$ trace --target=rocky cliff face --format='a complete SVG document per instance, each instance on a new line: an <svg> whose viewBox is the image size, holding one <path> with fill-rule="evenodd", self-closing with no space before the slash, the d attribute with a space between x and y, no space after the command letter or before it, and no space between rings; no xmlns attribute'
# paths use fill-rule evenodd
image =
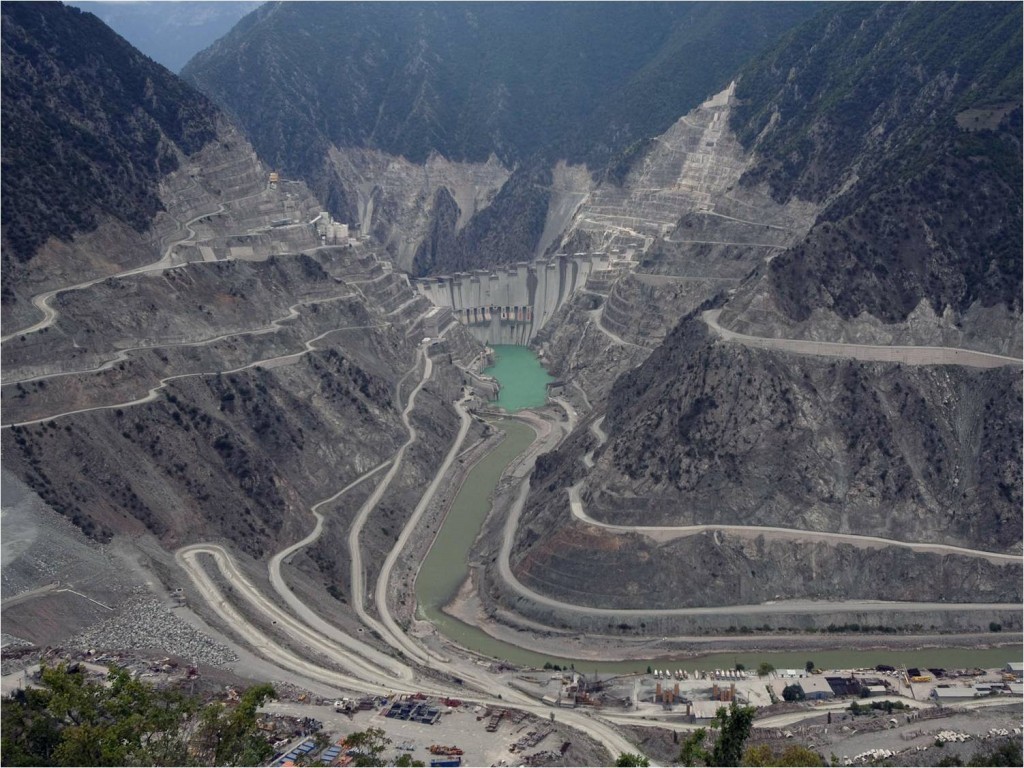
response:
<svg viewBox="0 0 1024 768"><path fill-rule="evenodd" d="M323 247L310 222L322 208L302 182L269 183L268 171L245 139L195 90L145 59L91 17L56 4L26 4L4 10L4 90L47 76L37 99L23 98L4 124L5 139L32 131L39 146L65 147L53 157L82 171L50 174L45 183L59 186L54 201L81 194L80 210L95 213L95 226L64 229L59 213L36 224L45 241L3 281L15 300L4 306L3 465L83 531L102 541L128 533L170 549L199 540L223 540L250 557L259 558L308 532L311 506L390 457L409 436L401 412L424 369L418 346L428 305L378 252L362 247ZM365 535L371 570L392 542L413 505L404 503L427 483L454 436L458 421L450 405L462 382L449 356L477 355L479 348L458 326L450 331L411 418L423 434L380 506L384 520ZM38 156L8 157L5 151L4 225L36 220L41 196L8 194L8 163L42 162ZM315 580L342 596L333 568L345 558L321 559L312 565ZM81 133L66 134L67 120L82 122ZM358 507L345 507L335 517L349 521ZM340 549L335 530L324 545ZM103 190L116 186L121 197L108 198Z"/></svg>
<svg viewBox="0 0 1024 768"><path fill-rule="evenodd" d="M615 270L591 277L586 290L541 337L556 374L581 386L593 401L602 401L617 375L643 360L666 336L680 318L723 292L735 290L742 280L805 235L819 207L808 201L793 199L782 204L773 199L766 184L741 186L740 180L757 159L743 147L728 124L737 105L732 84L678 120L665 133L637 148L619 175L587 186L585 176L560 166L552 196L561 202L549 210L548 221L560 220L565 228L552 240L548 250L606 252Z"/></svg>
<svg viewBox="0 0 1024 768"><path fill-rule="evenodd" d="M508 178L509 172L493 154L485 163L451 162L434 153L422 165L376 150L352 148L332 148L330 152L331 165L356 207L355 223L360 233L372 235L376 241L385 245L401 268L422 273L430 271L437 259L455 247L459 234L476 214L488 206Z"/></svg>
<svg viewBox="0 0 1024 768"><path fill-rule="evenodd" d="M759 159L744 180L769 185L778 199L806 198L826 204L817 225L804 242L773 262L761 281L723 313L730 327L754 329L765 335L846 338L885 343L949 343L1020 356L1021 192L1021 8L997 4L930 9L892 5L851 7L800 28L791 41L757 63L741 78L733 126Z"/></svg>
<svg viewBox="0 0 1024 768"><path fill-rule="evenodd" d="M570 515L568 489L578 483L586 515L601 523L630 526L740 525L858 534L914 542L939 542L987 550L1020 552L1021 385L1019 371L873 364L773 353L715 341L695 318L682 323L640 367L620 378L611 392L604 426L610 441L596 449L592 471L579 462L584 451L596 448L592 437L581 436L538 464L514 563L522 581L543 594L596 606L647 607L754 603L777 597L885 599L894 587L886 578L911 579L901 592L914 600L974 600L983 591L995 600L1016 599L1020 568L881 547L865 552L840 541L812 543L773 540L765 533L699 535L677 538L607 530L583 523ZM700 588L677 589L687 573L665 565L685 562L701 575Z"/></svg>
<svg viewBox="0 0 1024 768"><path fill-rule="evenodd" d="M552 169L560 158L589 165L599 176L605 165L620 165L632 144L661 132L710 91L718 90L735 67L781 32L813 12L811 5L795 4L766 9L709 4L626 6L503 4L386 6L357 3L313 6L271 3L243 20L229 35L191 61L182 73L238 118L263 158L291 178L303 178L335 214L383 237L395 261L405 268L443 272L510 262L533 255L544 231ZM459 207L458 237L434 231L448 226L429 209L442 185ZM389 182L396 171L415 179L441 163L454 174L431 174L428 185ZM427 216L400 214L421 192ZM715 58L696 54L714 48Z"/></svg>
<svg viewBox="0 0 1024 768"><path fill-rule="evenodd" d="M606 423L614 436L599 458L603 490L592 506L601 516L675 524L706 522L772 525L875 535L904 540L938 541L985 549L1013 547L1020 539L1020 419L1012 414L1021 401L1020 375L1011 369L979 371L953 366L905 366L779 354L712 340L698 319L680 325L643 367L623 377L612 391ZM622 504L621 497L630 488L639 498Z"/></svg>

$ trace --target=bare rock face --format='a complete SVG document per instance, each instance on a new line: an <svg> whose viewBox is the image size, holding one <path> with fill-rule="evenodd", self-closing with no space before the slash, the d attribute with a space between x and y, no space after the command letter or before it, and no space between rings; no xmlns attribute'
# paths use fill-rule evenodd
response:
<svg viewBox="0 0 1024 768"><path fill-rule="evenodd" d="M637 364L664 339L680 318L721 293L735 289L745 277L807 233L818 207L796 198L782 205L773 199L767 186L741 186L740 180L756 159L742 147L729 123L736 106L734 83L678 120L665 133L639 146L620 172L589 190L571 167L558 167L553 191L549 222L564 220L566 208L574 210L556 245L570 254L578 249L605 251L620 270L592 276L585 291L540 338L558 376L576 381L595 402L602 400L618 374Z"/></svg>
<svg viewBox="0 0 1024 768"><path fill-rule="evenodd" d="M724 534L705 534L660 544L645 536L621 537L584 526L571 525L533 545L515 565L514 571L524 586L540 594L573 604L605 609L651 610L761 604L775 600L889 600L895 593L908 602L1006 603L1021 600L1021 565L999 565L975 559L906 552L898 547L862 549L844 543L837 546L768 540L764 537L740 538ZM575 574L571 580L559 575L568 572Z"/></svg>
<svg viewBox="0 0 1024 768"><path fill-rule="evenodd" d="M793 199L783 206L772 199L766 188L740 188L738 182L753 160L730 127L730 116L735 107L735 83L676 121L667 131L643 145L621 180L608 179L592 192L578 210L565 236L569 239L579 230L601 240L603 246L644 253L659 237L696 244L783 245L809 226L816 206ZM717 227L732 225L732 230L719 231L715 237L688 237L685 231L709 217ZM680 233L681 218L689 216L693 219L684 222Z"/></svg>
<svg viewBox="0 0 1024 768"><path fill-rule="evenodd" d="M570 167L600 178L607 167L628 165L636 146L661 133L709 92L720 89L744 59L814 11L798 4L777 9L655 4L651 6L454 6L396 7L363 4L306 6L281 4L259 9L185 67L182 75L200 87L238 120L262 156L287 176L305 180L333 214L381 238L399 267L441 273L521 261L543 253L556 240L579 201L575 190L594 185L591 179L572 184L572 193L562 195L558 168ZM444 186L459 207L458 238L440 248L430 235L436 191ZM413 260L422 242L433 257L417 265Z"/></svg>
<svg viewBox="0 0 1024 768"><path fill-rule="evenodd" d="M597 459L608 498L596 500L596 509L616 517L784 526L885 536L903 540L944 542L986 549L1008 549L1020 541L1020 421L1004 410L1004 403L1021 401L1020 376L1010 369L980 370L957 366L906 366L775 354L705 338L696 320L679 325L668 343L639 370L621 379L613 392L606 424L615 436ZM636 501L615 505L615 513L603 510L628 487L645 489Z"/></svg>
<svg viewBox="0 0 1024 768"><path fill-rule="evenodd" d="M422 368L417 347L429 305L387 261L364 247L322 247L311 222L322 208L303 183L271 176L244 138L206 100L164 71L153 85L156 115L194 140L160 143L158 171L143 181L153 200L145 220L108 212L89 227L52 232L13 275L5 271L3 405L4 464L55 510L95 539L107 541L125 534L156 537L166 549L209 539L231 542L239 552L259 558L308 532L310 507L393 455L409 435L400 414ZM449 404L462 384L447 355L475 357L480 347L456 327L413 416L425 435L393 484L398 497L422 486L446 451L458 420ZM11 84L6 67L22 72L20 55L32 44L32 25L9 23L5 6L5 97ZM71 72L62 82L97 88L74 56L58 47L48 65ZM209 135L191 135L186 129L197 117L180 103L181 114L168 116L175 93L207 110ZM393 531L399 531L410 506L389 499ZM77 12L50 5L11 13L77 16ZM104 64L129 79L140 77L129 60ZM115 131L108 138L129 156L142 150ZM43 124L52 128L54 103L33 103ZM434 159L432 170L443 181L459 175ZM467 206L477 193L452 183L457 198ZM130 49L120 40L107 53ZM337 514L342 521L356 512L346 508ZM5 158L5 216L9 201ZM8 36L25 33L9 48ZM417 204L405 199L406 213Z"/></svg>
<svg viewBox="0 0 1024 768"><path fill-rule="evenodd" d="M397 266L412 271L419 247L429 236L439 216L445 230L455 234L462 230L471 218L488 205L509 177L509 172L493 154L485 163L454 162L434 153L423 163L417 163L377 150L333 147L330 152L330 162L355 205L356 219L353 223L362 234L370 234L387 248ZM416 265L416 272L428 272L431 262L420 259ZM446 201L454 213L454 220L449 221L444 204L438 201Z"/></svg>
<svg viewBox="0 0 1024 768"><path fill-rule="evenodd" d="M590 605L642 608L751 604L773 599L891 599L895 591L911 601L1005 602L1019 599L1020 563L911 551L897 547L824 538L801 540L798 530L853 534L920 543L932 542L1019 555L1021 518L1020 374L1008 368L980 370L956 366L908 366L785 355L712 339L694 318L683 322L637 369L621 377L611 391L603 427L611 437L603 446L581 436L539 462L531 480L532 491L513 554L513 569L524 585L547 597ZM777 537L750 528L707 533L629 533L602 526L767 526L792 529L794 535ZM569 488L578 484L582 506L597 528L570 515ZM593 450L593 468L588 470L579 457ZM1009 414L1004 403L1018 403Z"/></svg>
<svg viewBox="0 0 1024 768"><path fill-rule="evenodd" d="M191 377L170 383L152 402L133 407L106 409L4 431L3 440L9 466L39 492L44 500L86 530L106 539L116 532L151 530L170 548L214 534L227 537L248 554L259 557L279 536L292 537L304 526L304 510L335 484L337 475L357 475L386 458L403 439L388 381L373 377L335 351L327 351L308 356L296 366Z"/></svg>
<svg viewBox="0 0 1024 768"><path fill-rule="evenodd" d="M638 261L635 273L589 287L546 332L547 349L564 380L587 386L608 442L581 433L537 464L512 559L513 571L534 597L489 581L494 596L540 620L594 630L596 622L543 600L645 609L793 601L846 598L975 603L979 594L996 603L1020 600L1021 459L1020 302L1019 151L1019 97L1003 87L1019 75L1020 26L1018 8L985 6L983 21L958 8L937 19L918 8L861 6L823 14L742 74L736 92L712 99L656 140L639 147L612 184L599 187L580 205L563 245L618 248L621 259ZM942 358L921 365L857 361L852 351L766 348L727 334L711 336L700 310L719 308L722 326L752 337L963 347L1006 355L991 370ZM975 24L981 37L941 36L928 61L913 69L898 62L939 28L958 29ZM622 362L637 366L610 384L615 357L593 346L591 328L602 332L606 349L633 350ZM974 555L918 551L856 536L982 550ZM669 528L716 525L714 533ZM962 626L946 614L938 627ZM648 620L649 633L667 625ZM951 79L950 61L964 76ZM856 87L843 78L857 70Z"/></svg>
<svg viewBox="0 0 1024 768"><path fill-rule="evenodd" d="M225 538L255 558L275 549L278 539L294 540L308 527L308 507L394 454L408 436L399 415L413 384L398 385L417 375L413 343L427 307L401 276L386 269L372 255L339 248L264 260L189 264L177 269L117 277L57 296L57 315L50 327L9 339L5 347L5 463L58 511L100 540L123 532L153 533L169 548L209 538ZM438 359L434 396L423 393L416 416L426 436L395 485L420 487L446 450L456 420L449 405L459 386L446 359ZM457 349L474 343L455 331L450 341Z"/></svg>

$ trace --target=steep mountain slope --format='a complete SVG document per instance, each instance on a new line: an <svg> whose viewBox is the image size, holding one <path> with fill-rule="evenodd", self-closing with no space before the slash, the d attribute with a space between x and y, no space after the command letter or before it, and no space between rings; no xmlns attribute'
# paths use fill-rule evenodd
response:
<svg viewBox="0 0 1024 768"><path fill-rule="evenodd" d="M12 3L3 7L2 97L4 102L2 191L4 304L13 302L17 284L34 270L33 258L51 237L65 243L111 220L139 234L147 230L163 207L158 188L160 181L180 166L185 159L216 139L225 127L216 108L208 99L139 53L92 16L69 8L59 14L47 3Z"/></svg>
<svg viewBox="0 0 1024 768"><path fill-rule="evenodd" d="M733 127L760 159L746 176L746 183L766 182L780 201L799 196L826 204L816 227L804 243L773 262L761 283L723 313L725 325L755 333L799 337L816 331L820 338L959 344L1019 355L1021 350L1021 77L1022 17L1019 5L997 3L941 6L855 4L804 26L741 78Z"/></svg>
<svg viewBox="0 0 1024 768"><path fill-rule="evenodd" d="M1022 527L1020 325L1021 262L1020 130L1021 25L1019 5L938 6L857 4L831 7L747 69L738 82L731 127L753 153L746 175L725 197L768 189L779 203L817 207L813 227L742 282L693 310L636 369L620 377L608 393L605 444L586 431L536 466L511 568L526 587L567 602L653 608L856 596L891 600L896 583L906 600L971 602L980 594L1007 601L1020 599L1020 561L897 549L905 544L938 544L1019 556ZM746 334L798 339L965 346L1007 354L990 369L938 353L922 364L887 362L882 351L793 346L792 352L758 348L714 331L708 318ZM642 268L700 269L700 259L674 252L699 210L649 251ZM717 532L644 530L648 526L703 526L726 526ZM874 566L845 548L851 544L871 549ZM643 216L634 233L657 239L657 233L640 231L657 217ZM628 292L620 279L604 302ZM588 204L605 216L595 193ZM520 608L531 600L507 593ZM556 611L553 621L576 621ZM693 562L693 574L675 565Z"/></svg>
<svg viewBox="0 0 1024 768"><path fill-rule="evenodd" d="M50 506L93 538L138 554L139 547L162 566L161 578L180 579L172 551L187 543L216 540L253 562L308 534L312 507L396 455L415 423L419 438L407 449L361 542L370 579L453 440L460 421L451 406L463 382L452 360L481 351L457 324L435 330L439 342L429 351L421 344L429 306L387 262L365 247L323 245L313 222L322 207L301 182L273 183L252 148L205 97L137 52L91 16L55 3L4 5L4 87L28 88L34 77L47 76L39 99L22 92L16 109L4 115L4 131L54 149L55 173L47 155L29 152L12 160L26 179L45 176L54 201L75 199L77 214L96 216L93 232L78 220L46 219L45 194L4 195L4 227L27 221L44 241L4 283L19 300L4 312L1 442L5 467ZM338 522L320 542L334 557L296 557L311 591L338 610L345 598L348 557L344 540L358 503L331 510ZM369 492L360 486L345 502ZM123 198L103 191L119 185Z"/></svg>
<svg viewBox="0 0 1024 768"><path fill-rule="evenodd" d="M559 157L600 168L635 141L661 132L679 115L722 86L730 73L753 52L814 9L804 4L767 7L724 4L321 4L271 3L245 18L230 34L189 63L182 73L237 117L262 155L286 174L305 179L334 212L391 243L402 267L412 266L418 244L430 229L386 216L387 204L374 206L379 218L364 215L374 194L401 201L419 192L420 184L406 190L385 184L347 151L371 149L422 166L434 152L450 161L478 165L493 156L508 170L523 166L523 180L488 179L480 196L504 203L502 214L448 229L448 237L434 237L416 267L439 269L513 260L532 253L544 225L533 220L547 207L544 176ZM530 221L509 235L509 210ZM411 236L414 244L399 251L398 242ZM453 179L448 192L460 201ZM437 203L433 187L426 203Z"/></svg>

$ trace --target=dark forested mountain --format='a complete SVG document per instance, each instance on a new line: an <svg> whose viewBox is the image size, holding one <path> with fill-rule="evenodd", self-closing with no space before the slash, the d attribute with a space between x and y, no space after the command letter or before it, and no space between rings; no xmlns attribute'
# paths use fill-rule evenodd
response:
<svg viewBox="0 0 1024 768"><path fill-rule="evenodd" d="M587 164L598 171L639 140L658 134L706 96L720 89L751 54L766 47L784 30L814 13L812 4L588 3L276 3L262 7L241 21L230 34L192 60L182 73L238 118L264 160L309 182L335 213L355 221L357 204L353 181L343 179L327 159L331 148L370 148L420 164L435 152L454 161L484 162L493 153L507 169L520 167L533 178L559 158ZM509 217L493 217L463 234L435 238L419 263L465 266L486 249L489 264L530 255L543 225L520 227L512 238L502 229ZM532 181L520 180L505 196L506 210L544 211L547 195L538 195Z"/></svg>
<svg viewBox="0 0 1024 768"><path fill-rule="evenodd" d="M688 107L722 85L748 54L810 11L798 6L759 10L756 5L541 3L334 3L328 4L274 3L247 17L225 38L190 62L182 73L240 117L259 149L287 169L303 170L302 148L287 141L294 136L314 137L338 146L372 146L419 162L435 151L451 159L484 161L493 152L509 166L575 132L581 154L588 143L578 126L600 105L607 116L589 135L605 134L608 147L622 146L634 134L657 135ZM640 82L651 85L639 115L622 97Z"/></svg>
<svg viewBox="0 0 1024 768"><path fill-rule="evenodd" d="M29 259L51 235L68 241L74 234L94 229L101 217L114 217L140 232L146 229L161 206L156 187L161 178L178 167L180 156L192 154L216 137L219 111L208 99L161 66L146 58L92 15L54 3L4 3L2 11L2 96L3 102L2 221L5 298L13 267Z"/></svg>
<svg viewBox="0 0 1024 768"><path fill-rule="evenodd" d="M750 183L766 182L780 201L794 196L827 203L818 223L804 244L773 262L769 279L778 308L795 320L805 320L815 308L826 308L848 319L865 311L887 323L901 321L925 299L940 316L947 307L960 314L976 302L984 306L1002 304L1019 314L1021 263L1021 86L1022 6L1013 3L905 4L855 4L836 7L792 32L776 48L747 67L737 87L741 105L733 114L733 128L758 159L745 180Z"/></svg>

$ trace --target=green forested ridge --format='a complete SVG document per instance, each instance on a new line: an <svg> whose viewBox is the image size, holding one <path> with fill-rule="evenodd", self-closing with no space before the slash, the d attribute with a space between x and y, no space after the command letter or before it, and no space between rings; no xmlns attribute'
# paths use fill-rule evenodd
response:
<svg viewBox="0 0 1024 768"><path fill-rule="evenodd" d="M156 190L161 177L178 167L174 147L189 155L214 139L216 107L193 88L134 49L92 15L55 3L4 3L2 11L2 88L3 110L2 209L5 275L15 260L27 261L51 235L68 241L74 234L94 229L100 216L112 215L139 231L144 231L161 207Z"/></svg>
<svg viewBox="0 0 1024 768"><path fill-rule="evenodd" d="M733 113L733 127L757 158L744 183L766 182L777 199L797 197L828 203L806 241L772 263L770 279L781 306L793 319L805 320L816 307L828 307L848 318L866 311L890 323L903 319L925 298L939 314L948 306L961 312L975 302L1020 310L1021 243L1021 5L1008 3L900 4L855 4L833 6L787 35L774 49L750 64L742 74L737 94L742 103Z"/></svg>

